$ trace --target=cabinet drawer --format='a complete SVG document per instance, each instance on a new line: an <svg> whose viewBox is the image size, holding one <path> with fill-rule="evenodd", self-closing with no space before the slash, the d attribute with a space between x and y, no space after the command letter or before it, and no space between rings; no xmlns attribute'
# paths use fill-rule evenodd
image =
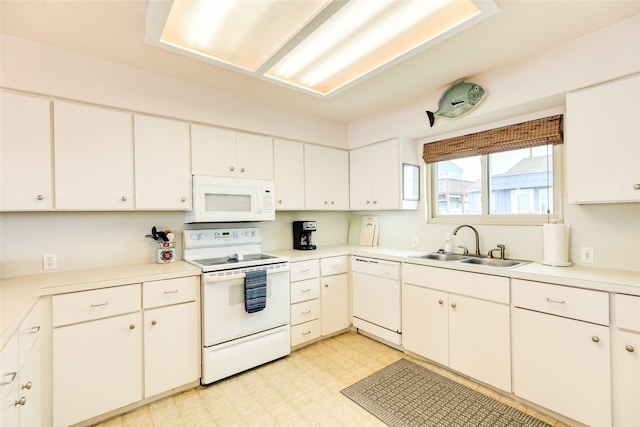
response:
<svg viewBox="0 0 640 427"><path fill-rule="evenodd" d="M316 299L308 301L299 303L291 305L291 324L295 325L320 318L320 303L319 299Z"/></svg>
<svg viewBox="0 0 640 427"><path fill-rule="evenodd" d="M169 305L191 301L195 301L197 297L199 280L195 277L180 278L143 283L143 305L144 309Z"/></svg>
<svg viewBox="0 0 640 427"><path fill-rule="evenodd" d="M290 280L293 282L318 277L320 272L318 260L310 260L306 261L294 262L290 263Z"/></svg>
<svg viewBox="0 0 640 427"><path fill-rule="evenodd" d="M60 295L54 295L52 299L53 323L53 327L74 323L98 319L140 310L141 302L140 285L138 284L124 286L93 290Z"/></svg>
<svg viewBox="0 0 640 427"><path fill-rule="evenodd" d="M320 324L320 320L316 319L302 324L291 327L291 346L293 347L303 343L319 337L321 329Z"/></svg>
<svg viewBox="0 0 640 427"><path fill-rule="evenodd" d="M291 283L291 304L312 299L319 298L320 282L319 278L318 278Z"/></svg>
<svg viewBox="0 0 640 427"><path fill-rule="evenodd" d="M325 276L339 274L343 273L347 273L348 269L348 260L347 256L340 256L336 257L324 258L320 260L320 270L322 275Z"/></svg>
<svg viewBox="0 0 640 427"><path fill-rule="evenodd" d="M519 307L603 325L609 325L609 304L608 293L543 283L512 279L512 297L513 305Z"/></svg>
<svg viewBox="0 0 640 427"><path fill-rule="evenodd" d="M616 320L618 327L635 331L640 332L640 297L620 294L615 294Z"/></svg>

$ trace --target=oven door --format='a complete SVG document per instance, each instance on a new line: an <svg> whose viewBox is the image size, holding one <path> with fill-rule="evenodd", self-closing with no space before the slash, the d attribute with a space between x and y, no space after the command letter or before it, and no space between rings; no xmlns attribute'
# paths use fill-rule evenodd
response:
<svg viewBox="0 0 640 427"><path fill-rule="evenodd" d="M289 274L288 270L267 273L267 297L265 309L254 313L245 312L244 295L244 273L240 273L221 277L216 276L208 277L205 273L202 280L203 294L203 345L206 347L218 344L288 324L290 320L290 305Z"/></svg>

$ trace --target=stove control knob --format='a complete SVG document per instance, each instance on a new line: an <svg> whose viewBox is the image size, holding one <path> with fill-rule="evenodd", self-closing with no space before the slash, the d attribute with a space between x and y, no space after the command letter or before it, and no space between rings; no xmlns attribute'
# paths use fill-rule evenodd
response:
<svg viewBox="0 0 640 427"><path fill-rule="evenodd" d="M205 233L201 233L199 234L198 235L198 240L202 240L206 239L206 235Z"/></svg>
<svg viewBox="0 0 640 427"><path fill-rule="evenodd" d="M196 240L198 239L198 235L195 233L191 233L189 236L190 240Z"/></svg>

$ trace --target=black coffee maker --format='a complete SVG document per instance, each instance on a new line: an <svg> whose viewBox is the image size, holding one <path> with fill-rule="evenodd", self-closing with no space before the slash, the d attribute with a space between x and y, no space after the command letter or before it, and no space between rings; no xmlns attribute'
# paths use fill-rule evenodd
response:
<svg viewBox="0 0 640 427"><path fill-rule="evenodd" d="M305 250L312 250L316 249L316 245L311 244L311 236L313 231L316 231L316 221L293 221L293 243L294 249Z"/></svg>

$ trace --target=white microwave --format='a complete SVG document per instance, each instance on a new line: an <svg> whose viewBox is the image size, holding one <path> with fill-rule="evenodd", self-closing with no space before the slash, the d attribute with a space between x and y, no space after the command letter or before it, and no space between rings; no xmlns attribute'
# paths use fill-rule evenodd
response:
<svg viewBox="0 0 640 427"><path fill-rule="evenodd" d="M185 223L212 222L275 221L274 186L273 181L264 180L231 178L197 175L193 175L193 206L191 211L185 212Z"/></svg>

